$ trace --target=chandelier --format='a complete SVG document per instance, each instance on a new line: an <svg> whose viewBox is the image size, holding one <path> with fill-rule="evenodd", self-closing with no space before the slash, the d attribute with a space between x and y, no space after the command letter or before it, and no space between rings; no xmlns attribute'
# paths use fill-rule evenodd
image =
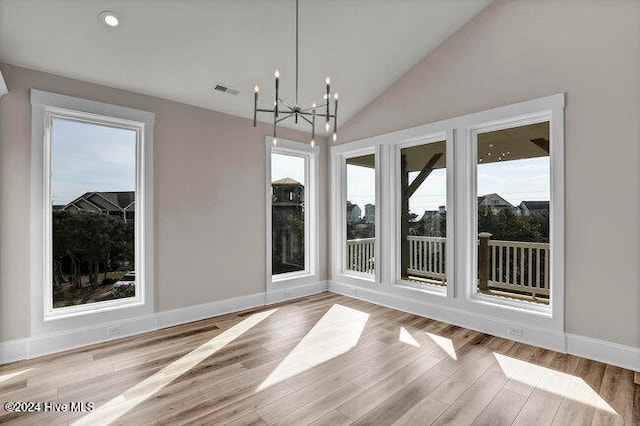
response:
<svg viewBox="0 0 640 426"><path fill-rule="evenodd" d="M310 107L304 108L300 107L298 101L299 74L298 65L298 58L299 54L298 43L298 0L296 0L296 55L295 104L293 105L280 98L279 93L279 85L280 73L277 68L274 73L275 79L275 96L273 109L258 108L258 101L259 87L256 83L254 90L254 111L253 126L256 127L257 123L257 112L273 114L273 136L272 145L277 146L277 124L292 117L297 125L300 119L306 122L311 126L312 135L310 143L311 147L315 147L315 129L316 117L324 118L325 122L324 128L327 133L331 130L330 120L333 119L333 141L337 141L337 123L338 93L334 93L334 102L333 115L330 112L331 89L329 76L325 78L326 90L324 97L325 102L320 105L313 103Z"/></svg>

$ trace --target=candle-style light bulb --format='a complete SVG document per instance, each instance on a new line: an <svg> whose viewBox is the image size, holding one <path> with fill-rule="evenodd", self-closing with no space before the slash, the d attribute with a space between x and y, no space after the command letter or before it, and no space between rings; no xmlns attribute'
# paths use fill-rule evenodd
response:
<svg viewBox="0 0 640 426"><path fill-rule="evenodd" d="M330 124L331 123L327 122L325 124L325 131L328 132L329 132L330 128Z"/></svg>
<svg viewBox="0 0 640 426"><path fill-rule="evenodd" d="M315 146L315 140L313 139L311 139L310 145L313 149Z"/></svg>
<svg viewBox="0 0 640 426"><path fill-rule="evenodd" d="M277 146L277 138L274 137L272 140L272 144L274 147Z"/></svg>
<svg viewBox="0 0 640 426"><path fill-rule="evenodd" d="M278 69L276 69L274 73L275 77L275 78L279 78L280 77L280 73Z"/></svg>
<svg viewBox="0 0 640 426"><path fill-rule="evenodd" d="M330 83L330 78L328 75L325 80L325 82L328 86Z"/></svg>
<svg viewBox="0 0 640 426"><path fill-rule="evenodd" d="M312 102L312 108L314 108L315 109L317 105L316 105L315 101L313 104Z"/></svg>
<svg viewBox="0 0 640 426"><path fill-rule="evenodd" d="M334 132L332 138L334 143L335 142L337 141L337 133Z"/></svg>
<svg viewBox="0 0 640 426"><path fill-rule="evenodd" d="M336 94L335 92L334 97L337 101L339 97L338 93L337 92Z"/></svg>
<svg viewBox="0 0 640 426"><path fill-rule="evenodd" d="M258 93L259 91L259 87L257 83L254 88L255 93Z"/></svg>

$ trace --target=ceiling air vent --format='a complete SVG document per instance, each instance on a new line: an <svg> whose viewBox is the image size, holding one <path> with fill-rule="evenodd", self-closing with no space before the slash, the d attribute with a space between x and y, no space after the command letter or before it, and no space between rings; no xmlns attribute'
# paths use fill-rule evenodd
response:
<svg viewBox="0 0 640 426"><path fill-rule="evenodd" d="M227 85L216 83L214 87L214 90L233 95L237 95L241 92L239 90L231 87Z"/></svg>

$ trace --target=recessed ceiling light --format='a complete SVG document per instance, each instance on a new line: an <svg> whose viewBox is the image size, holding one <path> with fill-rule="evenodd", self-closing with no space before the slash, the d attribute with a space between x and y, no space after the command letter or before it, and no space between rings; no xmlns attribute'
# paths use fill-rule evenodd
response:
<svg viewBox="0 0 640 426"><path fill-rule="evenodd" d="M98 16L100 22L109 27L114 28L119 26L120 24L120 18L116 13L109 11L102 11Z"/></svg>

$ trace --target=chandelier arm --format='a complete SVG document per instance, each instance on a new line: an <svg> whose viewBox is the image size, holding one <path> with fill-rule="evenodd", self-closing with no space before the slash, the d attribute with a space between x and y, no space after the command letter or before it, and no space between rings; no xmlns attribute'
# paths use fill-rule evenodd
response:
<svg viewBox="0 0 640 426"><path fill-rule="evenodd" d="M313 125L312 121L308 119L308 118L301 114L300 113L300 117L304 119L307 122L313 126Z"/></svg>
<svg viewBox="0 0 640 426"><path fill-rule="evenodd" d="M293 110L294 108L295 107L282 99L280 98L277 100L286 106L290 109Z"/></svg>
<svg viewBox="0 0 640 426"><path fill-rule="evenodd" d="M298 113L301 115L308 116L315 116L322 117L326 118L327 116L330 118L334 118L336 117L332 114L327 115L324 113L320 113L306 112L302 111Z"/></svg>
<svg viewBox="0 0 640 426"><path fill-rule="evenodd" d="M272 109L258 109L255 111L260 112L266 112L273 113L276 111Z"/></svg>
<svg viewBox="0 0 640 426"><path fill-rule="evenodd" d="M294 114L292 113L290 113L285 116L280 118L275 121L276 123L280 123L280 122L289 118L293 116Z"/></svg>

